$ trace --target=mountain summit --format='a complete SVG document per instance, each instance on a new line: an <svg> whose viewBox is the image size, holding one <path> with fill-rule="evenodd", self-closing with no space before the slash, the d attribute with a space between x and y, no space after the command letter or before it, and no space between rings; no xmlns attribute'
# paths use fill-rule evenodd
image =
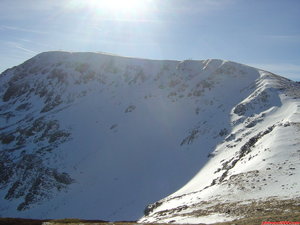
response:
<svg viewBox="0 0 300 225"><path fill-rule="evenodd" d="M18 66L7 70L0 75L0 147L0 217L63 218L69 217L110 220L134 220L141 217L146 204L145 215L140 222L158 222L193 223L231 220L243 216L237 209L253 202L277 201L283 203L292 199L299 203L300 192L299 173L300 92L299 84L268 72L233 62L214 59L196 61L192 60L178 61L135 59L98 53L45 52L38 55ZM228 206L232 206L232 211L228 211Z"/></svg>

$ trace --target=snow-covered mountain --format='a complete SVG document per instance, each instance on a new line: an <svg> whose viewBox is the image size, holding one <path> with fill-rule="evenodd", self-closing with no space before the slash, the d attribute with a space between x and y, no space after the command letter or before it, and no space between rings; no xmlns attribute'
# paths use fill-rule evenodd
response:
<svg viewBox="0 0 300 225"><path fill-rule="evenodd" d="M68 217L109 220L133 220L142 216L145 206L156 201L147 207L142 222L192 222L229 220L240 215L224 212L225 203L240 205L248 201L265 199L269 197L286 200L299 198L300 117L299 84L265 71L232 62L219 60L187 61L164 61L129 58L97 53L46 52L38 55L19 66L7 70L0 75L0 142L0 217L64 218ZM223 202L224 207L214 207Z"/></svg>

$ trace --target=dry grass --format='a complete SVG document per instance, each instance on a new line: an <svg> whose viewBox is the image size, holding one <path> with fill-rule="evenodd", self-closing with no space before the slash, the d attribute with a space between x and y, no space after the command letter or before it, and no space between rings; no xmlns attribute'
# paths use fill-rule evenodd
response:
<svg viewBox="0 0 300 225"><path fill-rule="evenodd" d="M42 225L43 222L50 222L54 225L87 225L139 225L138 223L132 222L116 222L112 223L95 221L96 220L83 220L73 219L51 220L35 220L31 219L11 218L0 218L0 225ZM217 223L211 225L260 225L264 221L270 221L274 222L283 221L287 221L300 222L300 212L298 213L291 213L279 215L276 214L267 216L263 216L251 217L243 219L233 221L229 222ZM162 223L160 224L148 224L151 225L170 225L166 223ZM197 224L200 225L206 225L204 224ZM185 224L180 224L183 225Z"/></svg>
<svg viewBox="0 0 300 225"><path fill-rule="evenodd" d="M227 203L211 204L211 202L207 202L203 201L192 206L192 208L196 208L196 210L192 211L185 212L185 208L189 209L187 205L184 209L183 206L167 210L157 212L156 214L163 218L165 220L171 220L175 217L186 217L199 218L199 221L201 221L201 217L203 217L215 214L222 215L225 217L241 218L239 220L227 223L216 223L219 224L261 224L262 221L268 221L266 220L275 221L280 221L284 220L289 221L293 220L296 221L300 221L299 214L300 216L300 198L290 199L279 199L274 196L264 200L248 201L240 201Z"/></svg>
<svg viewBox="0 0 300 225"><path fill-rule="evenodd" d="M299 199L289 200L283 200L277 201L274 199L270 199L266 201L261 201L255 202L248 204L238 204L234 205L233 203L227 204L220 204L214 207L213 211L216 212L225 213L232 216L235 215L243 218L229 222L216 223L212 225L260 225L264 221L273 221L271 222L287 221L300 222L300 208ZM140 225L133 221L131 222L126 221L114 222L107 222L99 220L88 220L74 219L42 220L25 219L15 218L0 218L0 225L42 225L43 222L52 222L49 224L58 225L117 225ZM209 214L207 211L203 212L196 211L192 213L194 217L200 217ZM151 225L167 225L167 223L163 223L159 224L148 224ZM185 216L192 216L190 214ZM142 225L146 225L144 222ZM228 211L223 211L226 209Z"/></svg>
<svg viewBox="0 0 300 225"><path fill-rule="evenodd" d="M259 225L264 221L269 221L274 222L285 221L300 222L300 212L296 213L283 213L279 215L278 214L274 214L263 216L255 216L229 222L219 223L213 224L216 225L257 225L255 224Z"/></svg>

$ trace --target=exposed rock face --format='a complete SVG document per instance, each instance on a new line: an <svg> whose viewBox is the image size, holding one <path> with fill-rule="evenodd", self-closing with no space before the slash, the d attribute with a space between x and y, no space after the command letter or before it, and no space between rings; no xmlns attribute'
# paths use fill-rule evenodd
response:
<svg viewBox="0 0 300 225"><path fill-rule="evenodd" d="M19 66L7 70L0 75L0 196L1 200L0 215L6 217L64 218L69 217L92 218L108 220L134 220L142 216L145 205L169 195L188 182L208 162L209 171L205 181L191 181L192 187L148 206L145 211L146 217L141 221L184 221L172 217L172 212L190 216L187 211L204 210L197 208L202 200L201 194L207 190L227 187L236 190L247 190L245 178L258 176L266 180L265 168L273 168L265 165L247 170L237 170L242 163L246 165L263 156L262 152L271 152L281 154L279 150L272 150L273 145L264 146L262 142L281 135L282 129L290 131L298 127L299 85L284 78L240 64L221 60L183 61L160 61L128 58L94 53L49 52L40 54ZM168 203L189 196L193 193L200 193L199 199L190 204L175 202L176 208L169 207ZM293 177L299 165L294 163L290 171ZM294 148L288 149L295 155ZM283 146L288 142L280 142ZM290 154L286 154L287 161ZM234 188L239 183L239 188Z"/></svg>
<svg viewBox="0 0 300 225"><path fill-rule="evenodd" d="M226 137L216 148L214 152L209 154L212 158L193 179L182 188L173 194L157 202L150 205L146 208L145 215L139 222L184 223L211 223L229 221L239 218L251 219L267 216L275 215L283 210L299 213L300 192L299 173L300 165L299 160L300 108L300 88L299 84L263 72L264 76L259 80L257 80L258 88L251 94L232 109L231 117L232 125L231 129L222 129L218 135ZM182 143L189 143L197 136L201 137L197 127Z"/></svg>
<svg viewBox="0 0 300 225"><path fill-rule="evenodd" d="M56 169L52 168L48 168L43 165L43 160L37 156L32 154L28 154L22 156L20 160L16 162L10 161L7 156L5 162L5 168L0 168L8 172L8 174L4 174L3 185L10 183L12 184L8 190L5 199L7 200L16 199L20 198L24 200L18 205L17 210L25 210L29 208L31 204L37 203L43 199L52 197L51 192L60 190L66 188L66 186L72 183L73 181L67 173L59 173ZM3 160L0 164L4 165Z"/></svg>

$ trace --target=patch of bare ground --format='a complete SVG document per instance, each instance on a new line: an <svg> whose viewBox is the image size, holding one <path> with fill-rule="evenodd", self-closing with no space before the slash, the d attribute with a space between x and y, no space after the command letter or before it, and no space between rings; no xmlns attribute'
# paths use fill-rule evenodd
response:
<svg viewBox="0 0 300 225"><path fill-rule="evenodd" d="M236 217L240 218L229 222L215 223L212 225L260 225L264 221L276 222L285 221L300 222L300 198L281 200L274 198L270 198L264 201L246 202L224 203L209 206L202 210L197 210L187 213L180 213L181 217L199 217L199 222L201 221L201 217L213 214L223 214L232 217ZM122 221L118 222L108 222L97 220L66 219L52 220L36 220L30 219L8 218L0 218L0 225L166 225L169 223L142 223ZM197 225L204 225L206 224L200 223ZM178 214L173 216L179 216ZM171 224L177 223L175 222Z"/></svg>
<svg viewBox="0 0 300 225"><path fill-rule="evenodd" d="M295 222L299 222L300 220L300 212L296 213L285 213L283 212L279 214L271 213L269 215L261 216L256 216L248 217L243 219L235 220L230 222L216 223L212 225L215 225L257 225L263 224L261 223L265 221L274 222L286 221Z"/></svg>
<svg viewBox="0 0 300 225"><path fill-rule="evenodd" d="M222 203L210 206L208 206L204 209L199 209L188 213L182 214L179 216L196 217L206 216L212 214L223 214L234 217L245 218L264 217L273 216L277 216L289 214L300 214L300 198L281 200L277 199L275 198L268 198L267 200L251 201L246 202L242 201L230 203Z"/></svg>
<svg viewBox="0 0 300 225"><path fill-rule="evenodd" d="M262 221L278 221L282 220L291 221L300 221L300 197L292 199L279 199L275 197L270 197L264 200L250 201L252 200L244 201L240 201L228 203L216 203L204 201L198 203L189 207L198 209L190 212L188 206L181 206L173 209L161 211L157 212L156 214L170 220L173 218L183 217L184 218L199 218L199 222L201 222L201 217L205 217L211 215L224 215L225 218L240 218L234 221L225 223L216 223L216 225L221 224L227 225L228 224L261 224Z"/></svg>

